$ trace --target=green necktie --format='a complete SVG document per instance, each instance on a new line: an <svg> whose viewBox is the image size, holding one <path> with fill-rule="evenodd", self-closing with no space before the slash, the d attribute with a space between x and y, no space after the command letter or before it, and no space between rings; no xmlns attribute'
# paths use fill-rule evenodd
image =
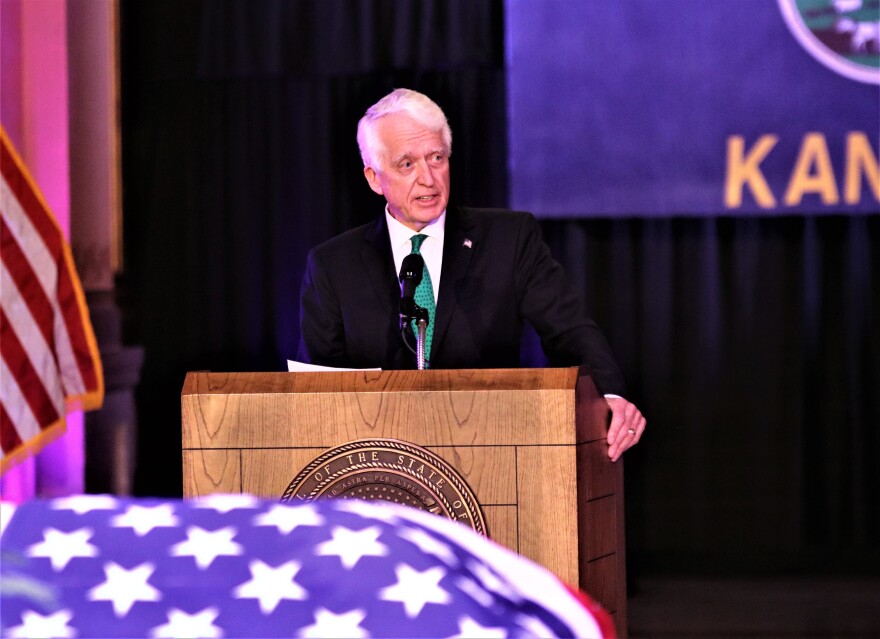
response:
<svg viewBox="0 0 880 639"><path fill-rule="evenodd" d="M430 274L426 264L423 270L423 276L415 291L414 300L416 304L427 310L429 316L429 320L426 332L425 345L425 357L426 361L430 361L430 357L435 317L435 303L432 283ZM420 248L427 236L423 234L419 234L411 237L412 247L411 253L416 254L420 254ZM413 331L417 334L417 326L415 321L413 321Z"/></svg>

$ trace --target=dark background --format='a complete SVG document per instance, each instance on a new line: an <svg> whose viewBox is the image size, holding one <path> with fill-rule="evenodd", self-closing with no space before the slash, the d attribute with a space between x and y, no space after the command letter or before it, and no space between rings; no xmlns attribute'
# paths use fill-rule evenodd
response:
<svg viewBox="0 0 880 639"><path fill-rule="evenodd" d="M126 316L126 340L146 349L137 399L139 435L135 492L141 496L181 495L180 392L186 370L244 371L283 370L297 351L299 282L309 247L380 213L384 202L366 187L355 139L356 122L368 106L396 86L427 92L446 111L453 131L452 198L465 205L505 206L509 197L503 11L502 0L183 1L122 2L122 90L125 265L118 282L119 302ZM880 472L878 468L880 409L880 215L836 216L638 218L542 220L545 236L605 329L629 380L629 396L649 418L644 442L626 454L628 559L632 573L680 569L697 573L877 573L880 568ZM541 364L541 355L528 343L528 364Z"/></svg>

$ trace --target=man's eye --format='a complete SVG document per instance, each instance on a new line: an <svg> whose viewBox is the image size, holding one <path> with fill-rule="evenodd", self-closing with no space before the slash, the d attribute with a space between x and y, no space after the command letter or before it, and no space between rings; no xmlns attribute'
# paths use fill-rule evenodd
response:
<svg viewBox="0 0 880 639"><path fill-rule="evenodd" d="M407 160L400 163L400 168L404 169L408 169L412 167L413 166L413 162Z"/></svg>

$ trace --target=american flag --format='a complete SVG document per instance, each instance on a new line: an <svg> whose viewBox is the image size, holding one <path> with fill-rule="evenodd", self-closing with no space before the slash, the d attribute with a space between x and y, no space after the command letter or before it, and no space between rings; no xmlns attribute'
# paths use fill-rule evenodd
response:
<svg viewBox="0 0 880 639"><path fill-rule="evenodd" d="M18 505L3 531L0 570L0 633L4 637L464 637L609 637L615 635L609 616L595 604L573 593L548 571L451 520L398 505L357 500L326 500L293 505L242 495L214 495L192 500L129 499L86 495Z"/></svg>
<svg viewBox="0 0 880 639"><path fill-rule="evenodd" d="M0 167L2 174L0 185L0 317L0 423L0 474L24 456L39 449L64 431L66 410L99 408L103 400L103 378L101 364L82 289L63 233L4 131L0 128Z"/></svg>

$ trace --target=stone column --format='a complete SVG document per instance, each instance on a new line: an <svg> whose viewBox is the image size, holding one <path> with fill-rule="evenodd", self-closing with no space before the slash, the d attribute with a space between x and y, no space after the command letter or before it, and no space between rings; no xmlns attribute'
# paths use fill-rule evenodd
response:
<svg viewBox="0 0 880 639"><path fill-rule="evenodd" d="M119 96L120 71L119 56L119 0L67 0L71 197L71 247L88 303L104 369L105 395L103 409L86 414L85 432L86 450L86 492L130 495L132 487L137 436L134 391L139 379L144 352L141 348L123 345L121 312L115 301L114 278L122 267L122 242L121 175Z"/></svg>

